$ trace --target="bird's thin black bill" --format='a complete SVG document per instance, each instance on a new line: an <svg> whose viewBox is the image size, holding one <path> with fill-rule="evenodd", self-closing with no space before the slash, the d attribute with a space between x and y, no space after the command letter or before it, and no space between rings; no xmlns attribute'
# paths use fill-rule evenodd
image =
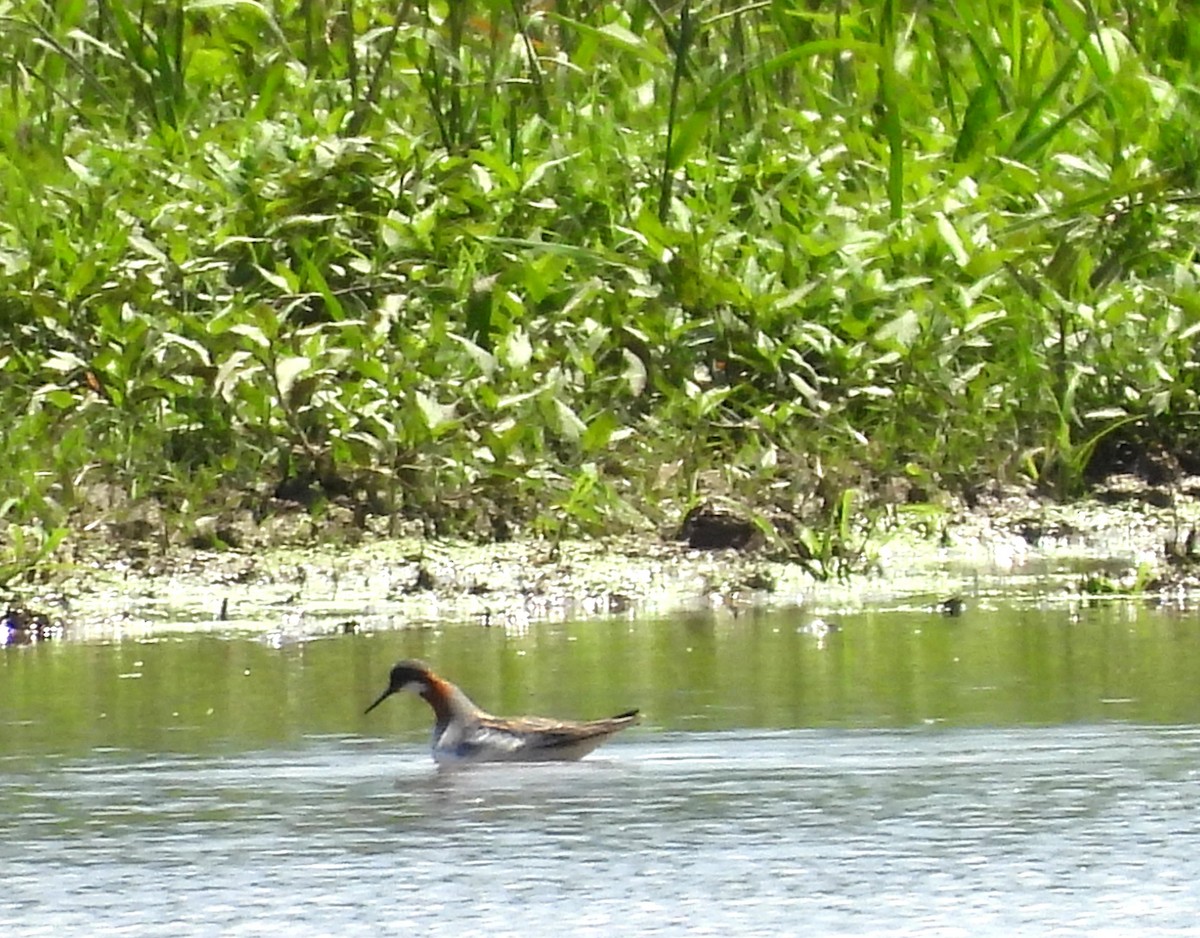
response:
<svg viewBox="0 0 1200 938"><path fill-rule="evenodd" d="M382 694L364 711L364 715L370 712L385 700L392 694L392 690L390 688Z"/></svg>

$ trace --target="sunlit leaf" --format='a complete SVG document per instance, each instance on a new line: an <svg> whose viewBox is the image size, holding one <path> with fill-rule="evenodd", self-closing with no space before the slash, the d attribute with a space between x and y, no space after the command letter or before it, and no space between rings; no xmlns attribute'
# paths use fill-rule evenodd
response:
<svg viewBox="0 0 1200 938"><path fill-rule="evenodd" d="M631 394L635 397L640 397L646 387L647 375L646 367L642 359L627 348L622 348L621 352L625 363L624 378L628 384Z"/></svg>
<svg viewBox="0 0 1200 938"><path fill-rule="evenodd" d="M508 335L503 345L503 353L506 363L510 368L519 369L525 368L531 360L533 355L533 348L528 335L525 331L518 329Z"/></svg>
<svg viewBox="0 0 1200 938"><path fill-rule="evenodd" d="M558 428L561 435L573 442L577 442L586 431L587 427L570 406L560 399L556 397L553 402L558 421Z"/></svg>
<svg viewBox="0 0 1200 938"><path fill-rule="evenodd" d="M1124 408L1114 407L1100 408L1089 411L1083 415L1086 419L1093 420L1113 420L1125 418L1129 416L1128 412Z"/></svg>
<svg viewBox="0 0 1200 938"><path fill-rule="evenodd" d="M568 156L542 162L538 164L528 176L521 187L522 191L527 191L536 187L550 170L569 162L576 157Z"/></svg>
<svg viewBox="0 0 1200 938"><path fill-rule="evenodd" d="M468 338L449 332L448 337L460 344L482 373L490 376L496 368L496 359L494 355Z"/></svg>
<svg viewBox="0 0 1200 938"><path fill-rule="evenodd" d="M436 433L454 420L454 406L444 406L422 391L418 389L413 391L413 397L425 426L432 432Z"/></svg>
<svg viewBox="0 0 1200 938"><path fill-rule="evenodd" d="M257 326L247 323L237 323L229 328L229 332L246 337L256 344L263 348L270 348L270 342L262 330Z"/></svg>
<svg viewBox="0 0 1200 938"><path fill-rule="evenodd" d="M965 267L969 264L970 258L956 229L943 213L939 212L935 214L935 221L939 233L954 257L956 263L961 267Z"/></svg>
<svg viewBox="0 0 1200 938"><path fill-rule="evenodd" d="M538 387L516 394L506 395L498 399L496 405L496 409L501 410L510 408L530 400L538 397L545 391L545 387Z"/></svg>
<svg viewBox="0 0 1200 938"><path fill-rule="evenodd" d="M277 273L266 269L260 266L256 266L256 269L262 278L269 283L274 286L282 293L289 294L297 292L298 288L298 283L292 274L290 278L282 273Z"/></svg>
<svg viewBox="0 0 1200 938"><path fill-rule="evenodd" d="M68 155L63 156L64 161L73 174L79 178L82 182L90 186L98 185L99 180L91 170L84 164Z"/></svg>
<svg viewBox="0 0 1200 938"><path fill-rule="evenodd" d="M662 65L667 63L666 55L661 48L616 22L610 22L597 27L582 20L573 19L554 12L549 12L550 17L580 34L594 37L606 44L617 47L635 55L654 65Z"/></svg>
<svg viewBox="0 0 1200 938"><path fill-rule="evenodd" d="M877 343L884 346L894 344L907 349L916 341L921 329L921 320L915 310L910 309L902 312L876 331L874 338Z"/></svg>
<svg viewBox="0 0 1200 938"><path fill-rule="evenodd" d="M276 384L281 398L285 401L289 398L294 384L299 377L312 365L308 357L298 356L289 356L281 359L276 363L275 370Z"/></svg>
<svg viewBox="0 0 1200 938"><path fill-rule="evenodd" d="M172 333L167 333L162 336L161 342L163 346L170 345L176 345L186 349L191 352L195 359L205 365L209 365L211 361L209 349L201 343L188 337Z"/></svg>
<svg viewBox="0 0 1200 938"><path fill-rule="evenodd" d="M44 368L62 373L75 371L86 370L89 365L73 353L65 350L55 350L43 363Z"/></svg>
<svg viewBox="0 0 1200 938"><path fill-rule="evenodd" d="M251 353L244 350L239 350L232 353L219 367L213 382L213 393L228 402L232 400L238 384L249 379L256 372L260 371L261 367L255 361Z"/></svg>

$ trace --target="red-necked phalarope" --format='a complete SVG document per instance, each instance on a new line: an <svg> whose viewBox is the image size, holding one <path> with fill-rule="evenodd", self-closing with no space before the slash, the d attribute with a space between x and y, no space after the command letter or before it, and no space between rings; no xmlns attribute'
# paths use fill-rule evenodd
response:
<svg viewBox="0 0 1200 938"><path fill-rule="evenodd" d="M582 758L619 731L637 722L639 710L632 710L607 719L577 722L535 717L498 717L481 710L458 687L435 674L423 661L407 660L399 663L391 670L388 688L366 709L367 714L394 693L407 691L418 694L432 707L435 717L432 742L432 755L439 764L492 761L568 761Z"/></svg>

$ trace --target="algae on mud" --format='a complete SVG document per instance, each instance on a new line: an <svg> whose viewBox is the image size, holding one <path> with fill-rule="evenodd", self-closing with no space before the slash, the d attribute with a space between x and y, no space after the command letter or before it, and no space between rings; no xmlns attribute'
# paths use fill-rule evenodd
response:
<svg viewBox="0 0 1200 938"><path fill-rule="evenodd" d="M532 623L617 615L642 617L696 608L723 610L734 616L750 608L792 606L815 618L866 605L889 607L933 606L951 598L968 604L1007 594L1038 603L1094 599L1096 593L1131 596L1148 595L1188 604L1196 590L1191 563L1173 563L1163 546L1200 524L1200 502L1180 496L1168 509L1094 502L1062 505L1013 492L986 507L945 509L936 516L897 509L866 546L869 568L848 578L821 580L807 567L773 557L767 549L707 551L649 536L558 541L523 540L500 544L368 536L354 547L343 542L217 551L180 547L158 554L147 545L77 544L81 559L59 566L46 582L10 588L14 603L48 611L69 638L85 639L151 635L182 631L258 632L280 642L339 632L432 627L457 621L521 631Z"/></svg>

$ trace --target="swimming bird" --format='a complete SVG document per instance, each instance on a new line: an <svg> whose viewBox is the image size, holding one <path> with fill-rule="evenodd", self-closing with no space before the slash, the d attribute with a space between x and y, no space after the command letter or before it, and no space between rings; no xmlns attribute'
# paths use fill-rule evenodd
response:
<svg viewBox="0 0 1200 938"><path fill-rule="evenodd" d="M440 765L493 761L572 761L582 758L619 731L637 722L639 711L635 709L610 718L581 722L527 716L507 718L489 714L474 704L460 688L434 673L425 662L405 659L391 669L388 687L363 713L368 713L393 694L407 691L421 696L433 709L435 720L432 738L432 756Z"/></svg>

